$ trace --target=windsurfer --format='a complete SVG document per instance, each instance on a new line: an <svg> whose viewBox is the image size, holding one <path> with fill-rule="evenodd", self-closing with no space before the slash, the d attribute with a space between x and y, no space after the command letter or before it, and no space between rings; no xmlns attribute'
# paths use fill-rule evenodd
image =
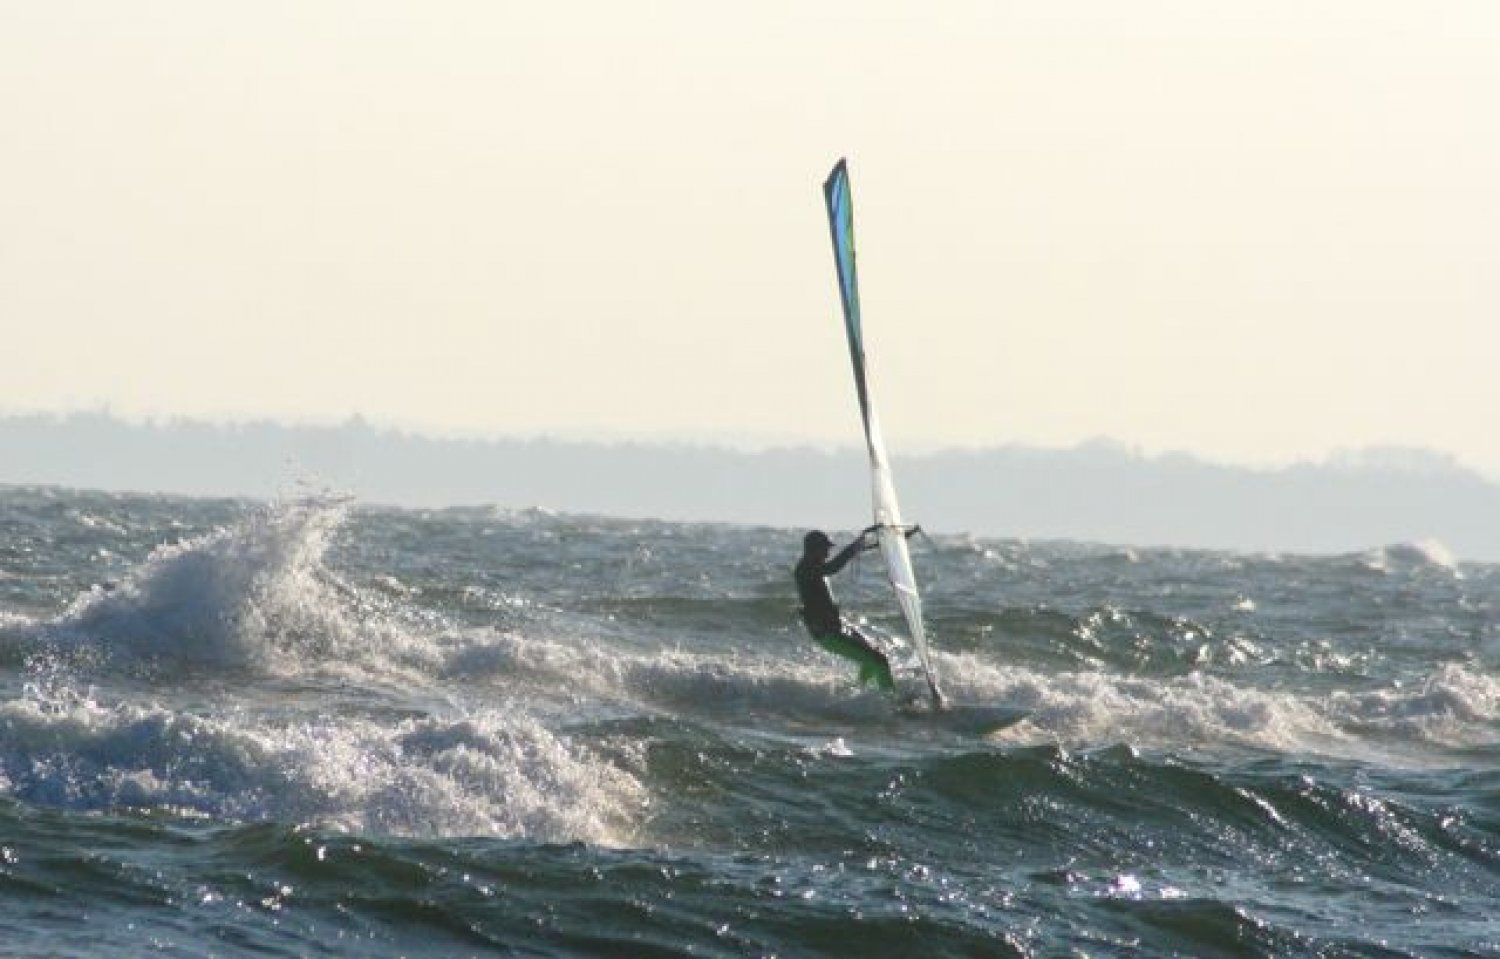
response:
<svg viewBox="0 0 1500 959"><path fill-rule="evenodd" d="M799 614L813 639L826 650L854 661L859 665L858 682L863 685L873 680L881 691L893 692L895 687L888 658L853 624L843 618L826 578L841 571L856 554L878 547L878 541L872 534L879 528L873 526L861 532L860 536L830 558L833 542L824 532L815 530L806 534L803 541L803 553L794 570L794 577L802 604ZM914 527L906 533L911 536L918 528Z"/></svg>

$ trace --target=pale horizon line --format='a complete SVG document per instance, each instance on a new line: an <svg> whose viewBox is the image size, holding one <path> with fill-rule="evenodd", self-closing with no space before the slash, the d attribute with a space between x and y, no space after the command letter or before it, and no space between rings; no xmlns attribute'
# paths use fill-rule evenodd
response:
<svg viewBox="0 0 1500 959"><path fill-rule="evenodd" d="M836 439L808 434L743 431L720 433L698 430L624 430L606 427L560 427L525 430L487 430L451 427L372 416L358 412L288 418L269 414L238 413L219 415L118 411L108 403L52 409L0 407L0 419L98 417L127 426L154 428L188 426L227 429L262 426L290 429L342 429L361 426L373 432L441 442L550 442L608 446L636 444L704 448L751 455L781 450L823 450L830 453L863 452L864 446L856 440ZM1270 473L1305 467L1399 467L1406 471L1429 471L1440 466L1450 471L1469 472L1489 482L1500 482L1500 472L1485 468L1441 447L1395 443L1330 448L1317 453L1256 461L1226 457L1186 448L1154 448L1119 437L1097 434L1068 443L1049 443L1016 439L963 443L908 442L894 454L898 458L923 458L1013 450L1053 453L1106 450L1145 460L1188 458L1207 466Z"/></svg>

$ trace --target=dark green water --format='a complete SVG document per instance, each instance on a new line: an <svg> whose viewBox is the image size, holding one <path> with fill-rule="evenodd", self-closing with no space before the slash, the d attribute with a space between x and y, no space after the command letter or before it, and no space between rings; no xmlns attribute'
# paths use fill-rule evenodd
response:
<svg viewBox="0 0 1500 959"><path fill-rule="evenodd" d="M955 701L1023 708L1026 719L985 738L898 714L798 632L789 573L803 531L651 523L477 510L418 513L333 503L256 504L0 489L0 951L7 955L252 955L1451 956L1500 954L1500 568L1453 563L1435 543L1339 557L1266 557L939 537L917 547L942 679ZM878 569L869 561L836 583L845 606L895 629Z"/></svg>

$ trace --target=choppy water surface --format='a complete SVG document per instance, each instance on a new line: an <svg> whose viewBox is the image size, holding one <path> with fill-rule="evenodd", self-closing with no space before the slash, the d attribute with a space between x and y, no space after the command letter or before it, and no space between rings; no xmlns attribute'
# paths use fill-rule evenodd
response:
<svg viewBox="0 0 1500 959"><path fill-rule="evenodd" d="M985 738L899 715L799 634L789 574L803 531L642 522L491 510L415 512L320 500L275 505L0 488L0 952L19 955L1059 955L1500 955L1500 568L1454 563L1436 543L1334 557L1260 556L939 537L918 547L941 674L954 700L1025 708L1027 719ZM896 626L874 561L840 576L840 599L888 629Z"/></svg>

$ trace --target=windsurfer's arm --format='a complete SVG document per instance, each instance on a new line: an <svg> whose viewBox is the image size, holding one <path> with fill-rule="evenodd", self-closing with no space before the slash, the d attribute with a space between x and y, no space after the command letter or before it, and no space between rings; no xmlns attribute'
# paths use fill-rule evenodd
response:
<svg viewBox="0 0 1500 959"><path fill-rule="evenodd" d="M859 552L872 548L876 544L868 543L866 535L862 534L828 561L823 568L823 575L832 575L838 572Z"/></svg>
<svg viewBox="0 0 1500 959"><path fill-rule="evenodd" d="M918 533L923 531L919 523L909 527L905 527L903 531L906 538L909 539ZM866 528L861 534L861 541L870 534L878 531L883 527L877 524ZM868 546L865 548L874 548Z"/></svg>

